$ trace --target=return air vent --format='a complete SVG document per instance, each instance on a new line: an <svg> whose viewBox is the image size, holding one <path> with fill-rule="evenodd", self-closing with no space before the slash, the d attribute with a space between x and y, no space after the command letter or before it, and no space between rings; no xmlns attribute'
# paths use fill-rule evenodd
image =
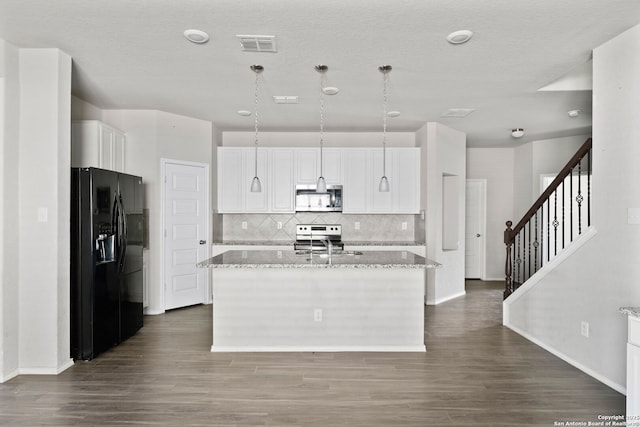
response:
<svg viewBox="0 0 640 427"><path fill-rule="evenodd" d="M249 52L277 52L276 47L275 36L263 35L237 35L240 41L242 50Z"/></svg>
<svg viewBox="0 0 640 427"><path fill-rule="evenodd" d="M442 113L440 117L445 118L463 118L475 111L474 109L460 108L452 108Z"/></svg>
<svg viewBox="0 0 640 427"><path fill-rule="evenodd" d="M298 96L273 96L274 102L277 104L298 104L299 100Z"/></svg>

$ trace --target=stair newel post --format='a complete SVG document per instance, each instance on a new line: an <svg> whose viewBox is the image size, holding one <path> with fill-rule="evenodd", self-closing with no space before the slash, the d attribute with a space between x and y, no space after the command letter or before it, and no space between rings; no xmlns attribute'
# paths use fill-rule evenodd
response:
<svg viewBox="0 0 640 427"><path fill-rule="evenodd" d="M513 269L512 258L513 238L512 221L507 221L506 224L507 227L504 233L504 241L506 248L505 275L505 285L504 298L506 299L513 291L513 282L512 273Z"/></svg>

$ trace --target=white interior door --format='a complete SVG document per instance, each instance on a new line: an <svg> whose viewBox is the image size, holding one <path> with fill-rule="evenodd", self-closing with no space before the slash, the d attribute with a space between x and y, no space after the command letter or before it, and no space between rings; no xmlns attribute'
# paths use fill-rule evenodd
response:
<svg viewBox="0 0 640 427"><path fill-rule="evenodd" d="M471 179L466 181L466 198L465 209L466 215L465 242L466 246L465 255L465 278L484 279L485 247L485 214L486 180L473 180Z"/></svg>
<svg viewBox="0 0 640 427"><path fill-rule="evenodd" d="M208 270L204 268L197 268L196 264L208 257L208 208L209 202L208 165L180 162L164 161L164 172L164 261L165 310L204 303L208 286Z"/></svg>

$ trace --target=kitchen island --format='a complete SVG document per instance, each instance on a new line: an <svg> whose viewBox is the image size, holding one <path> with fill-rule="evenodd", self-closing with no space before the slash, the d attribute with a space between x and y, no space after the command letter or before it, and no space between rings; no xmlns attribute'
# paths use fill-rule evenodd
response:
<svg viewBox="0 0 640 427"><path fill-rule="evenodd" d="M212 276L213 312L213 341L211 352L256 351L397 351L424 352L424 312L425 268L437 268L439 264L407 251L343 251L331 255L285 250L231 250L199 263L199 267L215 269Z"/></svg>

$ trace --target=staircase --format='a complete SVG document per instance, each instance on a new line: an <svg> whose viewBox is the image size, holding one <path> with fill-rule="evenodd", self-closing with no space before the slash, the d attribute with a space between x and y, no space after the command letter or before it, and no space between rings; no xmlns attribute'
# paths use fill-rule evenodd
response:
<svg viewBox="0 0 640 427"><path fill-rule="evenodd" d="M504 242L506 246L505 281L504 299L508 298L516 289L573 242L591 226L591 204L592 140L590 137L579 149L548 186L514 228L512 221L507 221L504 236Z"/></svg>

